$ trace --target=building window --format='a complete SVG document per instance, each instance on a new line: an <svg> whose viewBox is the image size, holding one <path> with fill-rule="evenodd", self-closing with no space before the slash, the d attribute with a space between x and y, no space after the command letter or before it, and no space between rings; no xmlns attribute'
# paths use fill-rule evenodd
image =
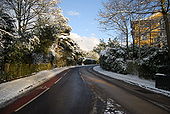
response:
<svg viewBox="0 0 170 114"><path fill-rule="evenodd" d="M141 38L143 40L147 40L147 37L144 35L142 35Z"/></svg>

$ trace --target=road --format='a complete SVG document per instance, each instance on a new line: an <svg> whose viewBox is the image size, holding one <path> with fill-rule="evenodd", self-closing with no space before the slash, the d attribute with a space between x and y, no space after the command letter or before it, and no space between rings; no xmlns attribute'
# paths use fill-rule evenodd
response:
<svg viewBox="0 0 170 114"><path fill-rule="evenodd" d="M97 73L97 72L93 71L91 66L83 66L85 67L73 68L64 73L62 77L58 82L53 85L46 91L35 99L18 109L13 113L18 114L153 114L170 114L170 98L162 95L151 92L136 86L125 83L125 82L113 79L107 77Z"/></svg>

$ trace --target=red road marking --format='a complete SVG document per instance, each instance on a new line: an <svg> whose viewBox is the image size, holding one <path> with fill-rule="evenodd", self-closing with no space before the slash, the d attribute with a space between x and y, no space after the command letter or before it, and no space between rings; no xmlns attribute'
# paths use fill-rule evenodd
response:
<svg viewBox="0 0 170 114"><path fill-rule="evenodd" d="M25 95L15 101L4 108L2 110L0 113L5 114L10 114L16 110L21 109L19 108L26 106L24 105L28 103L29 105L29 102L34 100L38 95L38 97L42 94L49 88L57 82L64 76L65 76L65 74L69 71L67 70L66 70L62 72L57 75L41 85L37 87L36 88L29 92Z"/></svg>

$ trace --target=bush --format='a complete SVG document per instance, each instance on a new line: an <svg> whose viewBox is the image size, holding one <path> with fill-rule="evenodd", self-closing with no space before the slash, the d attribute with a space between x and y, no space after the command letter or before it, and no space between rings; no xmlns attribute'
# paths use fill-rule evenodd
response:
<svg viewBox="0 0 170 114"><path fill-rule="evenodd" d="M154 75L158 72L159 72L161 67L165 65L168 65L168 53L167 49L160 49L162 50L158 49L160 50L155 50L155 52L154 52L150 55L144 58L140 61L139 62L139 76L142 77L149 79L154 79Z"/></svg>
<svg viewBox="0 0 170 114"><path fill-rule="evenodd" d="M120 48L106 48L106 50L103 50L100 55L100 66L104 69L109 70L114 72L126 74L127 72L126 70L127 66L125 60L124 62L124 58L123 58L125 53L124 50L123 50Z"/></svg>
<svg viewBox="0 0 170 114"><path fill-rule="evenodd" d="M117 72L118 73L127 74L127 70L125 69L127 69L127 65L125 61L121 58L117 58L111 65L111 71Z"/></svg>

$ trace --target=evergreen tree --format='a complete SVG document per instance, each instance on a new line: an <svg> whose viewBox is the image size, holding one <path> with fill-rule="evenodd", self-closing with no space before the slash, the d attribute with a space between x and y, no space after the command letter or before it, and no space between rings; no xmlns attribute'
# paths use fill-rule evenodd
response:
<svg viewBox="0 0 170 114"><path fill-rule="evenodd" d="M0 52L1 52L0 54L2 63L4 64L5 63L10 62L10 59L9 54L12 50L13 45L16 40L14 35L15 31L15 26L14 22L15 22L12 17L8 16L10 15L6 13L4 9L1 8L0 11Z"/></svg>

